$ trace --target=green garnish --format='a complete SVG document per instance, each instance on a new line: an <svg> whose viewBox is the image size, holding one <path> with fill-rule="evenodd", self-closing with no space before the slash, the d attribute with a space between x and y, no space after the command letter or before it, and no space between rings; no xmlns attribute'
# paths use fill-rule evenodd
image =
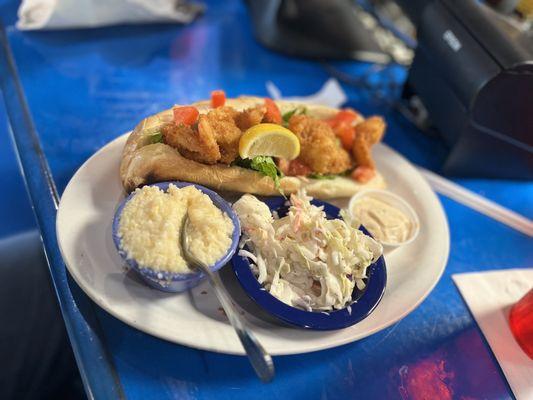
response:
<svg viewBox="0 0 533 400"><path fill-rule="evenodd" d="M163 141L163 136L161 132L157 132L156 134L150 135L149 140L151 144L160 143L164 142Z"/></svg>
<svg viewBox="0 0 533 400"><path fill-rule="evenodd" d="M278 168L275 163L272 157L266 156L257 156L252 159L247 159L237 158L232 164L245 168L254 170L266 176L271 178L274 182L276 188L279 189L280 187L280 180L284 175Z"/></svg>
<svg viewBox="0 0 533 400"><path fill-rule="evenodd" d="M288 123L290 119L293 115L303 115L307 114L307 108L303 106L299 106L301 107L296 107L296 108L283 114L282 117L283 120L285 124L289 124Z"/></svg>
<svg viewBox="0 0 533 400"><path fill-rule="evenodd" d="M336 176L337 175L325 174L313 173L308 175L308 178L320 180L330 180L335 178Z"/></svg>

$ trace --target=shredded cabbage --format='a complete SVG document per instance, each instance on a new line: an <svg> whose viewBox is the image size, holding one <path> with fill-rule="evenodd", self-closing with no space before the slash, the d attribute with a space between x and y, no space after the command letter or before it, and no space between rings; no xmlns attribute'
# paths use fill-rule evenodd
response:
<svg viewBox="0 0 533 400"><path fill-rule="evenodd" d="M359 289L365 288L366 269L382 255L382 248L380 244L357 229L355 222L338 219L328 220L323 208L310 204L312 198L306 195L305 190L290 196L289 212L282 218L272 214L266 204L249 194L242 196L233 206L240 219L243 233L239 254L250 259L252 269L259 282L274 296L289 305L307 310L325 311L344 308L352 302L352 293L355 286Z"/></svg>

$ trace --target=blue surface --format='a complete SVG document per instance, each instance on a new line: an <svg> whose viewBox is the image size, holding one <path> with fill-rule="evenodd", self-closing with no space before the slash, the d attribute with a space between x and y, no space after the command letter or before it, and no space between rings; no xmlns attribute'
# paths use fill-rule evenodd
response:
<svg viewBox="0 0 533 400"><path fill-rule="evenodd" d="M121 398L123 393L114 368L108 357L108 353L101 340L101 332L94 312L93 305L86 296L81 294L79 288L74 285L69 285L68 276L59 252L55 232L55 220L59 196L33 123L14 63L4 30L0 28L0 84L10 128L28 191L42 239L53 285L56 291L61 311L86 391L89 397L110 398ZM16 209L11 211L17 213Z"/></svg>
<svg viewBox="0 0 533 400"><path fill-rule="evenodd" d="M101 398L124 395L131 399L193 398L248 399L263 396L275 399L411 398L436 398L433 388L439 388L441 399L453 391L453 398L504 399L513 397L504 377L450 278L452 273L506 268L529 267L533 264L532 242L530 238L445 198L440 198L450 221L451 251L446 271L433 292L413 313L393 326L364 340L334 349L304 355L275 357L277 376L271 385L260 385L245 359L186 348L157 339L128 327L91 303L67 277L55 240L55 206L50 184L55 182L60 194L77 168L100 147L120 134L131 129L141 118L177 103L185 103L207 97L211 89L222 88L231 96L244 93L266 95L265 82L271 80L287 95L305 95L317 91L330 75L320 63L289 58L263 49L253 39L243 4L238 1L209 3L206 15L187 27L169 25L138 27L123 27L65 32L18 32L8 20L7 34L39 140L54 178L50 181L32 135L32 125L17 108L17 98L10 93L8 110L16 123L19 150L50 263L71 340L88 389ZM384 114L389 124L385 141L414 162L435 170L445 155L445 147L437 140L423 136L399 116L370 102L368 97L354 88L346 87L350 105L366 113ZM533 199L533 183L462 179L457 182L531 218ZM339 63L338 67L356 76L370 73L368 64ZM395 76L401 80L406 72L397 69Z"/></svg>
<svg viewBox="0 0 533 400"><path fill-rule="evenodd" d="M119 235L119 225L123 210L126 205L137 193L133 192L122 201L116 210L112 226L112 235L115 246L119 254L130 267L139 273L140 277L149 285L157 289L168 292L182 292L196 286L205 278L205 274L199 270L187 273L179 273L157 270L147 266L140 266L136 260L132 258L128 258L127 252L123 250L121 245L122 241ZM231 219L233 226L233 230L231 236L231 244L224 255L209 268L213 272L217 271L230 261L237 248L241 232L239 219L228 202L215 192L203 186L187 182L169 181L156 183L148 186L154 186L166 192L170 185L180 188L192 186L209 196L215 206L222 210Z"/></svg>
<svg viewBox="0 0 533 400"><path fill-rule="evenodd" d="M366 275L368 279L365 289L361 291L355 287L352 293L352 302L342 309L326 312L319 312L307 311L290 306L281 301L268 292L258 281L251 269L249 259L239 255L235 255L232 260L233 270L238 280L246 292L256 303L270 314L289 324L300 327L317 330L330 330L339 329L351 326L367 317L372 312L382 299L386 287L387 275L385 260L382 256L375 262L368 267ZM271 197L264 200L272 212L276 211L280 218L288 213L287 198L281 197ZM322 206L327 219L341 218L339 208L329 203L315 199L310 203L318 207ZM365 235L371 236L363 226L361 230Z"/></svg>
<svg viewBox="0 0 533 400"><path fill-rule="evenodd" d="M0 24L6 26L15 24L17 17L17 10L20 0L0 0Z"/></svg>
<svg viewBox="0 0 533 400"><path fill-rule="evenodd" d="M25 189L22 177L19 168L9 131L9 127L6 115L3 98L0 91L0 186L9 190L4 192L0 200L0 238L16 234L26 230L35 229L35 221ZM17 210L16 214L13 210Z"/></svg>

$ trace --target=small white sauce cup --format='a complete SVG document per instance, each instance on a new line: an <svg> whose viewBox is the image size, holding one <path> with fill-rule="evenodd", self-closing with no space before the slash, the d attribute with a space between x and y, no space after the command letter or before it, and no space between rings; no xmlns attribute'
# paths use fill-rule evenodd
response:
<svg viewBox="0 0 533 400"><path fill-rule="evenodd" d="M390 250L410 243L414 241L418 235L420 230L420 224L418 216L412 207L401 197L387 190L375 189L367 189L369 190L364 190L354 195L349 201L348 210L353 217L355 217L354 210L357 202L363 198L369 197L383 202L403 213L412 223L412 227L406 240L399 242L388 242L376 239L386 248Z"/></svg>

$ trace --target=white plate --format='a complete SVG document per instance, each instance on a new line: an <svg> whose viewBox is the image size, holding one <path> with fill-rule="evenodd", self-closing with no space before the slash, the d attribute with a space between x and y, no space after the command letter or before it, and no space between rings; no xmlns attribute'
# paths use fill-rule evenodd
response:
<svg viewBox="0 0 533 400"><path fill-rule="evenodd" d="M121 154L127 134L109 143L90 158L75 174L64 191L57 215L57 236L61 252L71 275L88 296L101 307L122 321L149 334L180 344L202 349L231 354L244 354L237 336L219 309L219 305L205 282L188 293L170 294L151 289L140 282L132 272L126 274L121 260L114 247L111 234L112 219L117 205L124 195L118 173ZM421 226L420 234L415 241L386 255L388 278L386 292L381 302L371 315L356 325L342 330L324 332L285 327L265 322L245 313L258 338L270 354L277 355L305 353L333 347L357 340L384 329L404 317L419 305L435 286L444 270L449 252L449 230L444 212L436 196L419 172L405 159L385 145L378 145L374 151L378 167L388 182L388 188L406 199L419 214ZM344 207L346 200L332 202Z"/></svg>

